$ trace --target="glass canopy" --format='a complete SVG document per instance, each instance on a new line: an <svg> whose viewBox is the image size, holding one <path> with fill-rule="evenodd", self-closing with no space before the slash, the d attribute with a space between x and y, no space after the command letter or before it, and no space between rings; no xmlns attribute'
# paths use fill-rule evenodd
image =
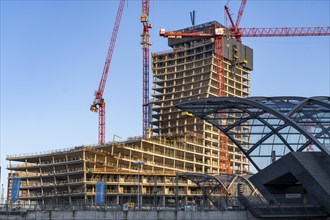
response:
<svg viewBox="0 0 330 220"><path fill-rule="evenodd" d="M217 98L212 98L193 100L177 104L176 107L184 111L189 112L198 117L214 125L233 141L237 146L246 156L258 171L267 166L273 161L281 157L290 152L309 151L322 151L325 155L330 156L330 97L313 97L309 98L299 97L251 97L247 98L227 97L221 97Z"/></svg>

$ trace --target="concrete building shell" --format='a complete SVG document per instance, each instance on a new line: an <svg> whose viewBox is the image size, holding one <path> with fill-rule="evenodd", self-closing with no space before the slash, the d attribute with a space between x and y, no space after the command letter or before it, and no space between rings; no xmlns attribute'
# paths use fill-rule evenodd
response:
<svg viewBox="0 0 330 220"><path fill-rule="evenodd" d="M161 53L156 53L152 54L153 82L154 85L153 90L152 118L153 132L160 136L168 136L173 139L180 139L180 135L188 134L192 134L200 138L201 151L206 152L208 147L213 148L212 153L218 156L218 158L212 158L212 164L218 165L210 170L204 169L198 172L207 173L227 173L221 161L220 148L220 143L227 142L231 168L234 172L249 171L249 163L239 149L231 142L221 136L218 129L211 124L191 115L186 114L173 106L183 101L196 100L202 98L207 98L218 97L218 74L216 71L217 61L215 55L215 46L214 39L182 38L184 39L169 39L169 44L174 50ZM250 72L253 67L252 50L233 39L223 39L224 51L223 49L225 82L225 94L229 97L246 97L250 95ZM180 30L180 32L203 31L221 25L217 22L210 22L205 24L190 28ZM248 138L242 136L241 141L247 141Z"/></svg>
<svg viewBox="0 0 330 220"><path fill-rule="evenodd" d="M137 204L137 201L139 178L141 186L140 194L141 204L151 207L167 207L174 206L176 190L181 204L190 205L203 200L203 193L201 188L192 181L179 175L178 178L178 185L176 185L176 173L184 173L188 170L192 173L197 173L193 171L194 163L190 161L186 163L187 168L180 166L171 165L166 162L160 164L158 159L152 161L151 157L161 157L165 162L169 158L173 159L167 151L165 139L156 144L155 141L135 140L122 143L114 143L104 146L83 146L67 149L37 154L12 156L6 157L9 161L8 198L11 198L12 188L12 179L19 177L21 181L19 199L22 203L30 205L36 204L45 205L49 204L56 205L95 205L96 189L96 183L100 181L107 183L105 201L107 205ZM213 196L223 196L225 191L229 189L233 197L237 187L232 184L231 188L224 191L216 191ZM142 158L145 163L141 167L140 175L138 175L138 166L134 163ZM250 184L247 189L247 193L255 193L252 186ZM178 158L178 160L189 161L188 158ZM154 151L163 147L164 152Z"/></svg>

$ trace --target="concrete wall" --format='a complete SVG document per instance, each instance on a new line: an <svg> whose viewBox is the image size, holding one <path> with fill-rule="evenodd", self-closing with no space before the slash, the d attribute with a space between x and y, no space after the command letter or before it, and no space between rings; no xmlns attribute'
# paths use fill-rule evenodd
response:
<svg viewBox="0 0 330 220"><path fill-rule="evenodd" d="M126 211L128 212L120 211L25 211L27 212L3 213L5 212L0 213L0 219L17 220L33 219L46 220L61 220L70 219L74 220L91 219L126 220L126 219L135 220L145 219L146 220L168 220L172 219L183 220L211 220L216 219L235 220L240 219L257 220L249 212L245 211L222 211L224 212L216 211L178 211L177 213L174 211Z"/></svg>

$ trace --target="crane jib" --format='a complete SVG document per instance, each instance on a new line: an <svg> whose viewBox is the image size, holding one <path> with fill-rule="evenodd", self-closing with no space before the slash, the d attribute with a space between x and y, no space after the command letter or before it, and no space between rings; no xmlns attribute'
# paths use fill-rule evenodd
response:
<svg viewBox="0 0 330 220"><path fill-rule="evenodd" d="M119 6L118 8L114 26L106 59L102 75L98 89L95 94L95 98L93 103L90 108L91 111L95 112L99 111L99 116L98 137L98 141L100 145L105 144L105 103L103 97L103 95L106 84L108 74L115 45L117 37L121 19L125 3L125 0L120 0Z"/></svg>

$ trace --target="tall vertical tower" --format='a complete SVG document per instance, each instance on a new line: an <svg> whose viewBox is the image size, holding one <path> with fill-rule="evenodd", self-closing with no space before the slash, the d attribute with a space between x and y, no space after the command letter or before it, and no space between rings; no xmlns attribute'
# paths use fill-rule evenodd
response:
<svg viewBox="0 0 330 220"><path fill-rule="evenodd" d="M217 66L215 54L215 48L214 39L186 38L180 39L169 39L168 44L173 50L166 52L156 53L152 54L153 88L153 132L157 135L172 139L183 139L193 136L200 139L200 145L202 153L208 153L211 148L211 154L221 155L219 153L220 136L218 130L210 124L204 121L175 108L174 105L180 102L196 99L218 97L218 78L216 70ZM224 66L225 82L225 92L226 96L239 97L246 97L250 95L250 72L253 68L253 53L252 49L238 42L232 38L223 38L223 45ZM229 156L228 161L233 172L243 172L249 170L249 164L245 157L231 141L228 142L228 152ZM182 33L187 32L202 32L222 25L217 22L211 22L187 28L177 31ZM205 170L202 172L221 173L227 172L221 168L220 161L215 159L211 163L217 163L219 168L216 170ZM242 141L248 141L246 138L242 136Z"/></svg>

